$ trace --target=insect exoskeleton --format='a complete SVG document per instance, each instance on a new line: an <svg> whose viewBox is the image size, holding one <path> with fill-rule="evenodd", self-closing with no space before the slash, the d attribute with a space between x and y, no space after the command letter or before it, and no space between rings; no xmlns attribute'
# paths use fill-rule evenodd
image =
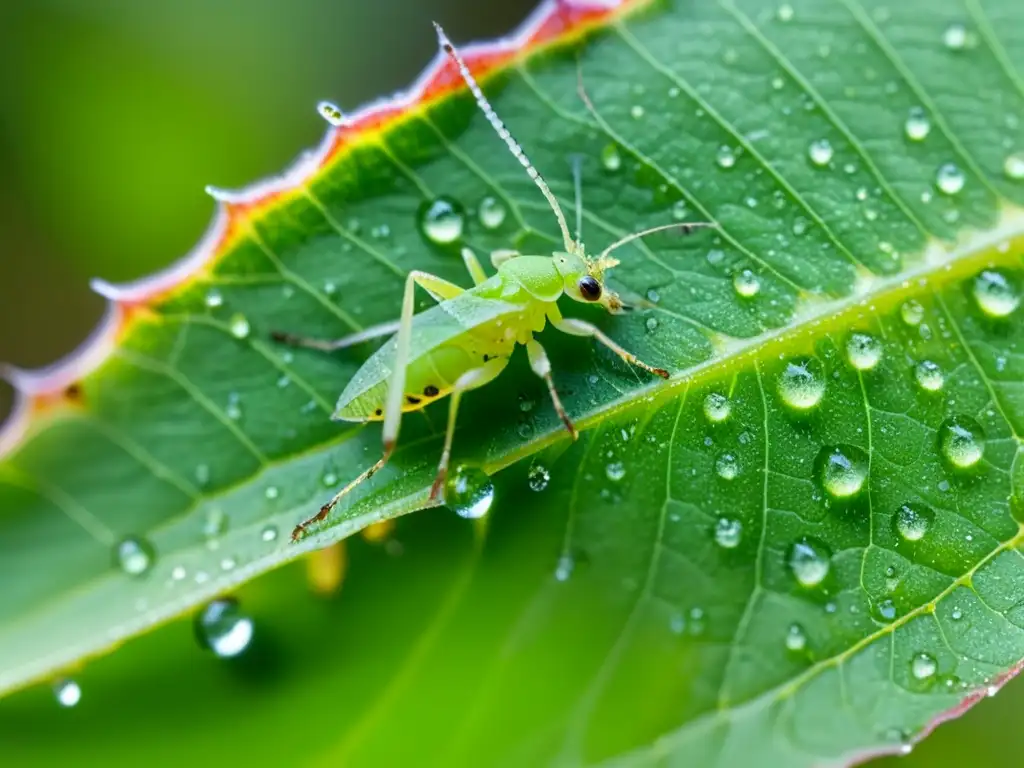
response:
<svg viewBox="0 0 1024 768"><path fill-rule="evenodd" d="M332 419L360 422L382 421L383 452L379 460L340 490L316 514L296 526L291 537L298 541L310 526L325 519L343 497L385 465L396 447L402 413L418 410L442 398L451 397L444 442L430 498L435 500L445 484L461 396L488 383L505 368L516 346L525 346L531 370L545 381L553 406L573 440L578 434L555 388L549 357L534 336L548 324L568 334L593 338L630 364L667 379L669 372L642 362L588 321L563 317L556 302L563 296L617 313L624 309L621 299L605 285L605 271L619 264L610 254L622 245L654 232L675 228L686 233L703 224L669 224L630 234L609 245L594 259L587 255L580 237L582 218L580 165L573 163L576 198L576 237L572 236L557 199L489 103L466 64L440 27L435 24L441 48L454 63L487 120L548 201L561 233L564 249L548 256L524 255L510 249L493 252L490 261L496 273L488 277L472 250L464 247L461 254L474 287L465 289L445 279L415 269L407 275L399 319L360 331L340 339L327 341L278 332L273 338L291 344L330 352L383 336L392 336L360 368L342 392ZM414 315L414 290L420 285L438 304ZM581 85L580 94L591 113L597 114Z"/></svg>

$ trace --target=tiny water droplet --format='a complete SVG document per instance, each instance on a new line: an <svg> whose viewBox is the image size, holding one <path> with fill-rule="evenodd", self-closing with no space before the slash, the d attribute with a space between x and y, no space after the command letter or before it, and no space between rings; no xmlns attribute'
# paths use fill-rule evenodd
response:
<svg viewBox="0 0 1024 768"><path fill-rule="evenodd" d="M929 135L931 128L931 123L924 109L920 107L913 107L910 110L904 124L904 131L907 138L913 141L922 141Z"/></svg>
<svg viewBox="0 0 1024 768"><path fill-rule="evenodd" d="M645 112L644 108L640 105L632 105L630 112L631 116L635 119L640 119L644 116Z"/></svg>
<svg viewBox="0 0 1024 768"><path fill-rule="evenodd" d="M911 662L911 673L914 678L919 681L925 681L933 678L937 671L937 663L934 657L927 653L921 652L915 655Z"/></svg>
<svg viewBox="0 0 1024 768"><path fill-rule="evenodd" d="M185 568L179 565L174 567L171 572L170 576L172 581L179 582L185 579L187 574Z"/></svg>
<svg viewBox="0 0 1024 768"><path fill-rule="evenodd" d="M830 142L826 139L819 139L812 142L808 148L808 155L812 163L819 167L827 166L833 157L834 151Z"/></svg>
<svg viewBox="0 0 1024 768"><path fill-rule="evenodd" d="M1008 316L1020 306L1020 291L1007 275L996 269L985 269L975 279L973 285L973 295L981 310L990 316L1000 318Z"/></svg>
<svg viewBox="0 0 1024 768"><path fill-rule="evenodd" d="M952 610L950 615L952 620L958 621L963 618L963 613L961 609L955 606Z"/></svg>
<svg viewBox="0 0 1024 768"><path fill-rule="evenodd" d="M926 534L934 518L934 512L930 509L921 505L907 502L901 505L893 515L893 526L896 534L906 541L913 542L920 541Z"/></svg>
<svg viewBox="0 0 1024 768"><path fill-rule="evenodd" d="M798 623L794 623L789 626L785 640L785 646L790 652L797 653L804 651L807 644L807 637L804 629Z"/></svg>
<svg viewBox="0 0 1024 768"><path fill-rule="evenodd" d="M645 327L647 331L653 333L658 327L659 323L656 317L648 317L645 321Z"/></svg>
<svg viewBox="0 0 1024 768"><path fill-rule="evenodd" d="M825 491L834 498L843 499L854 496L862 490L868 475L868 457L863 451L853 446L824 447L819 454L817 461L820 480Z"/></svg>
<svg viewBox="0 0 1024 768"><path fill-rule="evenodd" d="M660 300L660 294L656 289L652 288L646 292L646 298L652 303L657 304Z"/></svg>
<svg viewBox="0 0 1024 768"><path fill-rule="evenodd" d="M210 308L216 308L222 306L224 302L222 294L216 289L209 289L206 294L204 299L206 307Z"/></svg>
<svg viewBox="0 0 1024 768"><path fill-rule="evenodd" d="M194 625L195 634L200 645L211 650L220 658L231 658L239 655L249 647L254 633L254 624L251 618L243 614L237 601L232 598L222 598L214 600L208 604L195 616Z"/></svg>
<svg viewBox="0 0 1024 768"><path fill-rule="evenodd" d="M275 486L271 485L266 488L264 494L266 499L270 500L274 500L278 498L279 494L279 489Z"/></svg>
<svg viewBox="0 0 1024 768"><path fill-rule="evenodd" d="M194 475L196 482L199 486L204 487L209 483L211 474L210 468L208 464L202 463L197 465L194 471Z"/></svg>
<svg viewBox="0 0 1024 768"><path fill-rule="evenodd" d="M607 171L613 173L619 171L622 166L622 157L616 144L608 144L602 149L600 158L602 167Z"/></svg>
<svg viewBox="0 0 1024 768"><path fill-rule="evenodd" d="M883 354L883 348L881 342L874 336L864 333L852 333L848 340L846 347L847 356L850 363L857 370L866 371L875 368L882 358Z"/></svg>
<svg viewBox="0 0 1024 768"><path fill-rule="evenodd" d="M933 392L938 391L944 386L944 375L939 365L932 361L926 360L919 363L915 368L915 379L918 385L924 390Z"/></svg>
<svg viewBox="0 0 1024 768"><path fill-rule="evenodd" d="M75 706L81 701L81 689L78 683L73 680L68 679L64 679L56 682L53 687L55 697L59 705L66 708L70 708Z"/></svg>
<svg viewBox="0 0 1024 768"><path fill-rule="evenodd" d="M746 268L736 273L733 277L733 285L734 289L738 295L744 298L750 298L755 296L759 293L761 286L759 278L752 270Z"/></svg>
<svg viewBox="0 0 1024 768"><path fill-rule="evenodd" d="M208 539L215 539L223 534L227 531L229 523L227 515L219 508L216 507L209 510L204 520L203 527L203 534Z"/></svg>
<svg viewBox="0 0 1024 768"><path fill-rule="evenodd" d="M962 170L954 163L944 163L938 169L936 173L935 184L938 190L947 195L954 195L960 192L966 184L966 176Z"/></svg>
<svg viewBox="0 0 1024 768"><path fill-rule="evenodd" d="M803 358L788 363L780 375L778 382L778 390L782 399L789 407L799 410L808 410L818 405L822 399L825 391L826 385L822 363L816 358Z"/></svg>
<svg viewBox="0 0 1024 768"><path fill-rule="evenodd" d="M1014 181L1024 180L1024 151L1019 151L1006 156L1003 165L1003 171L1006 177Z"/></svg>
<svg viewBox="0 0 1024 768"><path fill-rule="evenodd" d="M715 466L716 472L721 479L728 480L733 480L738 476L740 468L737 458L732 453L723 453L717 458Z"/></svg>
<svg viewBox="0 0 1024 768"><path fill-rule="evenodd" d="M620 481L625 477L626 471L623 463L618 461L607 464L605 468L605 473L608 479L614 482Z"/></svg>
<svg viewBox="0 0 1024 768"><path fill-rule="evenodd" d="M831 551L822 541L809 537L805 537L793 543L790 549L787 560L790 569L798 583L807 588L816 587L822 583L829 574L831 563Z"/></svg>
<svg viewBox="0 0 1024 768"><path fill-rule="evenodd" d="M229 328L231 335L238 339L244 339L248 337L251 329L248 321L246 317L240 313L232 316L229 322Z"/></svg>
<svg viewBox="0 0 1024 768"><path fill-rule="evenodd" d="M728 398L723 393L711 392L705 398L703 404L703 409L705 416L709 422L716 423L722 422L729 418L731 411L731 404Z"/></svg>
<svg viewBox="0 0 1024 768"><path fill-rule="evenodd" d="M671 213L673 218L677 221L685 221L689 214L685 201L680 200L673 204Z"/></svg>
<svg viewBox="0 0 1024 768"><path fill-rule="evenodd" d="M527 478L529 488L535 492L543 492L547 487L551 479L550 471L542 464L538 463L534 463L528 471Z"/></svg>
<svg viewBox="0 0 1024 768"><path fill-rule="evenodd" d="M900 308L900 314L902 319L907 325L916 326L920 324L924 317L924 308L917 300L911 299L904 302Z"/></svg>
<svg viewBox="0 0 1024 768"><path fill-rule="evenodd" d="M788 22L794 17L794 9L788 4L783 4L778 7L777 15L778 19L783 22Z"/></svg>
<svg viewBox="0 0 1024 768"><path fill-rule="evenodd" d="M741 521L735 519L721 518L716 523L714 534L715 542L724 549L732 549L738 546L741 541L743 528Z"/></svg>
<svg viewBox="0 0 1024 768"><path fill-rule="evenodd" d="M226 572L234 569L237 565L237 561L233 556L229 556L222 559L220 563L221 570Z"/></svg>
<svg viewBox="0 0 1024 768"><path fill-rule="evenodd" d="M465 218L461 204L448 196L440 196L432 201L421 205L418 212L418 225L421 232L428 241L438 245L445 245L453 243L461 239L464 230Z"/></svg>
<svg viewBox="0 0 1024 768"><path fill-rule="evenodd" d="M488 196L482 199L478 207L478 217L481 224L486 230L497 230L504 222L507 215L507 209L503 202L492 196Z"/></svg>
<svg viewBox="0 0 1024 768"><path fill-rule="evenodd" d="M445 491L445 503L459 516L468 519L482 518L492 507L495 495L494 485L489 476L479 468L468 466L459 466L448 480Z"/></svg>
<svg viewBox="0 0 1024 768"><path fill-rule="evenodd" d="M946 48L952 50L963 50L966 46L968 37L966 28L963 24L957 23L953 23L948 26L943 33L942 41Z"/></svg>
<svg viewBox="0 0 1024 768"><path fill-rule="evenodd" d="M335 471L328 469L323 473L321 480L324 487L329 488L333 488L338 484L339 480L338 474Z"/></svg>
<svg viewBox="0 0 1024 768"><path fill-rule="evenodd" d="M717 153L716 161L719 166L724 169L728 169L734 166L736 161L736 157L732 148L726 145L721 145Z"/></svg>
<svg viewBox="0 0 1024 768"><path fill-rule="evenodd" d="M560 555L555 571L555 579L560 582L566 582L571 576L575 567L575 561L569 554Z"/></svg>
<svg viewBox="0 0 1024 768"><path fill-rule="evenodd" d="M115 563L125 574L134 577L142 576L149 571L155 560L155 550L152 544L144 538L130 536L121 540L115 547Z"/></svg>
<svg viewBox="0 0 1024 768"><path fill-rule="evenodd" d="M329 101L320 101L317 106L317 110L321 116L333 126L338 127L345 125L348 121L343 112L337 105Z"/></svg>
<svg viewBox="0 0 1024 768"><path fill-rule="evenodd" d="M964 415L958 415L944 422L939 429L939 445L945 459L956 468L967 469L976 465L982 458L985 448L985 440L984 433L980 425L971 417Z"/></svg>
<svg viewBox="0 0 1024 768"><path fill-rule="evenodd" d="M267 524L262 530L260 536L261 540L265 542L272 542L276 540L278 536L278 531L277 527L271 524Z"/></svg>

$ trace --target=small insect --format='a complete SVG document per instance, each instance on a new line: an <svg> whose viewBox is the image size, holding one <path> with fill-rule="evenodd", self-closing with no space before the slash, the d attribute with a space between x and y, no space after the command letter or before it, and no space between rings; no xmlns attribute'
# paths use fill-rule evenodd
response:
<svg viewBox="0 0 1024 768"><path fill-rule="evenodd" d="M512 250L498 250L490 255L496 274L488 277L471 249L462 248L462 257L474 286L468 290L432 274L413 270L406 277L400 319L329 342L275 331L273 338L292 345L332 352L377 337L394 334L355 374L340 396L332 419L357 422L382 421L383 452L381 458L343 488L313 516L295 527L291 539L299 540L310 525L323 520L346 494L384 467L396 447L402 413L419 410L443 397L451 397L445 441L429 498L435 499L445 485L460 400L465 392L487 385L505 368L516 345L525 345L531 370L546 383L553 406L574 441L578 431L563 407L553 380L548 355L533 335L549 324L567 334L594 338L628 363L666 379L670 373L640 360L587 321L563 317L556 303L563 294L576 301L603 306L608 312L619 313L625 308L619 297L604 285L604 272L619 263L610 254L622 245L654 232L675 229L688 233L699 224L674 223L630 234L609 245L595 258L588 257L580 237L582 217L579 163L574 163L577 216L577 238L572 238L558 201L487 100L465 62L439 25L435 24L441 49L454 61L483 114L547 200L555 215L565 249L548 256L524 255ZM414 289L417 284L439 303L414 316ZM593 108L580 83L580 93L589 109Z"/></svg>

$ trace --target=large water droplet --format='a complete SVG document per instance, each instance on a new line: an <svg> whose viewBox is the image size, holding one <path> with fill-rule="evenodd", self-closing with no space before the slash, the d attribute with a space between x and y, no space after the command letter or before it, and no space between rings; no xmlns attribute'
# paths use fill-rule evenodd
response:
<svg viewBox="0 0 1024 768"><path fill-rule="evenodd" d="M930 508L917 504L908 502L901 505L895 512L893 516L893 526L895 533L905 541L914 542L920 541L926 534L934 518L934 513Z"/></svg>
<svg viewBox="0 0 1024 768"><path fill-rule="evenodd" d="M502 225L506 218L507 214L507 209L503 202L492 196L488 196L482 199L478 208L478 217L481 224L486 230L496 230Z"/></svg>
<svg viewBox="0 0 1024 768"><path fill-rule="evenodd" d="M883 354L883 348L881 342L875 337L865 333L852 333L848 340L846 347L847 356L851 365L858 370L865 371L873 369L881 361Z"/></svg>
<svg viewBox="0 0 1024 768"><path fill-rule="evenodd" d="M445 498L446 504L461 517L469 519L482 518L492 507L495 495L494 485L489 476L479 468L468 466L459 466L446 483Z"/></svg>
<svg viewBox="0 0 1024 768"><path fill-rule="evenodd" d="M873 611L877 618L886 622L890 622L895 619L897 611L895 603L890 598L886 598L874 604L873 605Z"/></svg>
<svg viewBox="0 0 1024 768"><path fill-rule="evenodd" d="M918 301L911 299L904 302L900 308L900 314L902 319L907 325L916 326L920 324L924 317L924 308Z"/></svg>
<svg viewBox="0 0 1024 768"><path fill-rule="evenodd" d="M826 139L819 139L812 142L808 148L808 155L812 163L817 166L822 167L826 166L832 159L834 152L831 143Z"/></svg>
<svg viewBox="0 0 1024 768"><path fill-rule="evenodd" d="M946 460L955 467L961 469L967 469L976 465L982 458L985 448L985 440L984 433L980 425L971 417L964 415L958 415L944 422L939 429L939 443L941 451Z"/></svg>
<svg viewBox="0 0 1024 768"><path fill-rule="evenodd" d="M194 628L197 639L202 646L211 649L218 657L227 658L238 656L250 645L254 631L254 624L251 618L242 613L237 600L230 598L221 598L208 603L195 617Z"/></svg>
<svg viewBox="0 0 1024 768"><path fill-rule="evenodd" d="M622 157L616 144L608 144L603 148L600 158L602 167L607 171L613 173L619 171L622 166Z"/></svg>
<svg viewBox="0 0 1024 768"><path fill-rule="evenodd" d="M734 289L738 295L744 298L751 298L759 293L761 286L758 276L751 269L744 269L733 275L733 283Z"/></svg>
<svg viewBox="0 0 1024 768"><path fill-rule="evenodd" d="M973 285L973 295L979 306L986 314L992 317L1006 317L1020 306L1020 293L1017 287L1006 274L998 270L992 269L985 269L975 279Z"/></svg>
<svg viewBox="0 0 1024 768"><path fill-rule="evenodd" d="M704 398L703 409L705 416L709 422L716 423L725 421L731 415L731 404L728 398L723 393L711 392Z"/></svg>
<svg viewBox="0 0 1024 768"><path fill-rule="evenodd" d="M615 461L606 465L605 469L605 473L608 479L614 482L621 481L625 476L626 472L624 464L620 461Z"/></svg>
<svg viewBox="0 0 1024 768"><path fill-rule="evenodd" d="M73 680L68 679L64 679L55 683L53 687L55 697L60 706L68 708L76 706L81 699L81 690L79 684Z"/></svg>
<svg viewBox="0 0 1024 768"><path fill-rule="evenodd" d="M238 339L244 339L248 337L251 329L247 318L243 315L239 313L232 316L229 322L229 330L232 336Z"/></svg>
<svg viewBox="0 0 1024 768"><path fill-rule="evenodd" d="M716 161L719 166L724 169L732 168L735 164L736 160L736 156L732 148L726 145L721 145L717 153Z"/></svg>
<svg viewBox="0 0 1024 768"><path fill-rule="evenodd" d="M1003 165L1003 171L1006 177L1014 181L1024 180L1024 152L1016 152L1006 156Z"/></svg>
<svg viewBox="0 0 1024 768"><path fill-rule="evenodd" d="M715 466L716 472L721 479L728 480L733 480L738 476L740 467L737 459L732 453L723 453L716 461Z"/></svg>
<svg viewBox="0 0 1024 768"><path fill-rule="evenodd" d="M727 549L732 549L738 546L741 541L743 528L741 521L735 519L721 518L716 523L714 534L715 542L720 546Z"/></svg>
<svg viewBox="0 0 1024 768"><path fill-rule="evenodd" d="M543 464L535 463L530 468L528 472L527 479L530 489L536 492L544 491L547 487L551 478L550 472Z"/></svg>
<svg viewBox="0 0 1024 768"><path fill-rule="evenodd" d="M965 185L966 177L963 171L955 163L943 163L936 172L935 184L938 190L947 195L954 195L960 192Z"/></svg>
<svg viewBox="0 0 1024 768"><path fill-rule="evenodd" d="M451 197L441 196L432 201L421 205L418 214L418 223L420 230L427 239L434 244L445 245L458 241L463 235L465 220L464 212L461 205Z"/></svg>
<svg viewBox="0 0 1024 768"><path fill-rule="evenodd" d="M809 537L804 537L793 544L790 549L787 560L790 569L799 584L807 588L814 588L821 584L829 574L831 553L827 545L816 539Z"/></svg>
<svg viewBox="0 0 1024 768"><path fill-rule="evenodd" d="M155 550L151 543L145 539L136 537L126 537L115 546L115 563L125 574L135 577L141 576L148 572L155 560Z"/></svg>
<svg viewBox="0 0 1024 768"><path fill-rule="evenodd" d="M863 451L853 446L824 447L819 454L816 462L818 469L820 482L827 493L834 498L848 498L857 494L862 490L868 474L868 457Z"/></svg>
<svg viewBox="0 0 1024 768"><path fill-rule="evenodd" d="M939 365L932 361L926 360L919 363L915 368L915 379L918 385L924 390L934 392L940 390L944 384L944 375Z"/></svg>
<svg viewBox="0 0 1024 768"><path fill-rule="evenodd" d="M823 397L826 387L823 366L817 358L804 358L789 362L780 375L778 381L778 391L783 400L789 407L799 410L808 410L818 405Z"/></svg>
<svg viewBox="0 0 1024 768"><path fill-rule="evenodd" d="M928 653L920 652L915 655L911 661L911 673L915 680L924 682L933 678L937 671L937 663L935 658Z"/></svg>
<svg viewBox="0 0 1024 768"><path fill-rule="evenodd" d="M798 623L794 623L789 626L785 640L786 647L790 652L797 653L804 651L807 644L807 637L804 629Z"/></svg>
<svg viewBox="0 0 1024 768"><path fill-rule="evenodd" d="M905 134L907 138L913 141L922 141L929 135L931 128L931 123L925 111L920 107L913 107L909 112L904 125Z"/></svg>

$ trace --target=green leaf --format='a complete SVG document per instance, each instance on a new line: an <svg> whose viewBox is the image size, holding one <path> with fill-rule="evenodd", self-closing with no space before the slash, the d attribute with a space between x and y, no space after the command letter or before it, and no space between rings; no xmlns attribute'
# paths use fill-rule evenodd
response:
<svg viewBox="0 0 1024 768"><path fill-rule="evenodd" d="M575 21L554 47L531 46L485 82L495 106L570 211L569 155L584 157L584 236L593 249L628 232L677 220L714 221L718 227L686 238L660 233L622 252L614 286L642 307L619 318L572 306L646 361L672 369L672 382L653 382L587 341L543 333L566 405L585 433L571 448L545 393L522 359L485 391L466 397L455 458L496 474L493 511L475 528L440 509L400 520L389 552L358 542L340 604L328 612L296 591L290 569L251 590L266 669L200 670L178 623L87 669L81 680L98 702L70 743L137 760L163 746L184 753L232 733L232 757L267 755L255 727L302 735L290 757L370 765L396 762L580 763L817 765L904 747L940 716L1006 679L1024 657L1018 451L1024 423L1021 311L1024 181L1022 10L1010 0L882 4L813 0L781 5L632 3L591 29ZM424 205L444 194L466 211L464 241L480 253L507 246L544 254L560 246L550 210L462 90L411 107L379 128L342 129L321 167L302 184L229 206L207 260L182 279L117 291L109 354L66 393L67 375L15 380L36 392L25 432L0 463L0 689L12 690L162 622L261 572L373 523L424 507L440 446L443 409L407 418L396 460L305 545L288 545L286 531L379 455L379 432L328 421L334 398L370 350L289 353L268 340L275 328L328 337L395 318L405 271L417 267L465 283L456 247L432 244L417 225ZM59 755L63 742L29 737L51 726L53 704L32 690L9 701L16 726L3 735L27 755ZM186 748L164 725L169 708L186 705L213 729ZM113 564L118 542L131 535L155 553L141 577ZM470 213L491 196L507 213L494 228ZM271 704L250 704L253 680L276 690ZM578 66L598 116L576 96ZM113 729L127 697L139 702Z"/></svg>

